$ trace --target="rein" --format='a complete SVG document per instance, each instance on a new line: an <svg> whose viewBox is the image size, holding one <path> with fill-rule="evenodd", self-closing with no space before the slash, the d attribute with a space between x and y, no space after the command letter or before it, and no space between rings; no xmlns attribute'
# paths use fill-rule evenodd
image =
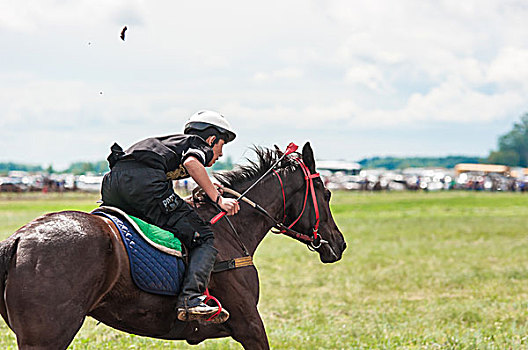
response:
<svg viewBox="0 0 528 350"><path fill-rule="evenodd" d="M241 199L275 223L273 227L277 230L272 232L279 234L284 234L300 241L308 245L309 248L316 249L320 247L322 243L327 243L327 241L321 239L318 231L320 220L319 210L317 202L313 180L314 179L320 177L319 173L312 174L301 158L293 158L299 165L303 172L306 183L306 191L301 212L293 222L287 226L284 222L286 219L286 197L283 182L278 172L272 169L280 184L283 197L283 206L284 216L281 222L278 221L259 205L245 197ZM310 193L314 207L316 219L313 227L311 236L301 233L293 229L292 228L302 217L306 209L306 206ZM235 196L240 196L240 194L232 189L224 188L224 192L231 194ZM232 224L228 221L229 223L238 240L239 240L239 236ZM245 248L242 243L243 250L246 252Z"/></svg>

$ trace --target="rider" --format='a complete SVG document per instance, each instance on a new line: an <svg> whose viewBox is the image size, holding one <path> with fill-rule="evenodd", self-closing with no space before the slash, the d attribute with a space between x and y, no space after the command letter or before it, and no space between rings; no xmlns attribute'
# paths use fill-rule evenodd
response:
<svg viewBox="0 0 528 350"><path fill-rule="evenodd" d="M137 142L124 152L116 142L112 147L108 159L111 171L105 175L102 185L102 195L103 205L115 206L150 223L172 232L189 249L189 261L177 305L177 318L183 321L209 318L218 311L218 307L205 304L203 294L208 284L210 274L215 262L217 251L214 247L214 237L210 225L203 220L184 199L180 198L173 190L172 180L192 177L212 201L216 202L229 216L238 213L239 207L237 200L222 197L204 169L213 165L222 154L223 145L233 140L236 136L230 125L222 115L216 112L204 110L193 114L184 126L184 133L161 137L153 137ZM224 322L230 315L222 307L222 313L216 318L216 322Z"/></svg>

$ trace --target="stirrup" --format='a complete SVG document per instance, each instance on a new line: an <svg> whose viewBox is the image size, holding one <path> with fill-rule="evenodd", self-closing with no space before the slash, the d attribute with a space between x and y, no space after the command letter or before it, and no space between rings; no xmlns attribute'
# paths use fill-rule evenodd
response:
<svg viewBox="0 0 528 350"><path fill-rule="evenodd" d="M201 303L191 308L185 307L179 307L177 310L177 318L181 321L205 321L213 316L218 313L218 307L209 306L203 303ZM202 310L199 309L202 308Z"/></svg>
<svg viewBox="0 0 528 350"><path fill-rule="evenodd" d="M206 323L213 323L218 324L226 322L229 319L230 315L228 311L224 308L221 308L219 311L206 320L205 319Z"/></svg>
<svg viewBox="0 0 528 350"><path fill-rule="evenodd" d="M188 309L182 308L177 308L177 319L184 322L197 321L204 324L212 323L219 324L224 322L228 320L230 315L228 311L224 308L220 309L216 307L210 307L214 310L208 313L191 313Z"/></svg>
<svg viewBox="0 0 528 350"><path fill-rule="evenodd" d="M212 316L205 320L205 321L215 323L223 323L227 321L230 315L228 311L222 307L221 303L219 302L217 298L216 298L210 294L208 289L207 287L204 294L205 298L203 302L205 303L210 300L214 301L217 305L218 307L218 311L212 315Z"/></svg>

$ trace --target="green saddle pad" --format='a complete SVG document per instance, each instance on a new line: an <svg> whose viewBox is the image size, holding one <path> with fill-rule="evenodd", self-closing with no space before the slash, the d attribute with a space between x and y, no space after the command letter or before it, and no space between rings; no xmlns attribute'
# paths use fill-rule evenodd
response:
<svg viewBox="0 0 528 350"><path fill-rule="evenodd" d="M179 239L174 236L174 234L157 226L148 223L140 219L130 215L129 216L137 225L141 230L145 236L155 243L176 250L180 252L182 251L181 242Z"/></svg>

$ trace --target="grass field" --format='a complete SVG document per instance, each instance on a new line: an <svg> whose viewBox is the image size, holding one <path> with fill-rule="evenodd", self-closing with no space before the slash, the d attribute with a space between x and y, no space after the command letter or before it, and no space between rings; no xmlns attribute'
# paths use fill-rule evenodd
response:
<svg viewBox="0 0 528 350"><path fill-rule="evenodd" d="M261 278L261 301L259 306L266 326L271 347L279 349L528 349L528 242L526 233L528 218L528 195L500 193L443 192L439 193L348 193L335 193L332 199L333 212L339 226L345 235L348 247L342 260L334 264L325 265L302 245L288 238L269 235L258 249L255 259ZM168 342L134 336L113 330L89 318L72 344L71 349L239 349L239 344L229 339L209 340L196 347L190 347L184 342ZM42 213L65 209L89 210L95 207L96 197L82 196L17 197L2 195L0 199L0 238L6 238L19 227ZM0 348L15 348L14 334L0 320Z"/></svg>

